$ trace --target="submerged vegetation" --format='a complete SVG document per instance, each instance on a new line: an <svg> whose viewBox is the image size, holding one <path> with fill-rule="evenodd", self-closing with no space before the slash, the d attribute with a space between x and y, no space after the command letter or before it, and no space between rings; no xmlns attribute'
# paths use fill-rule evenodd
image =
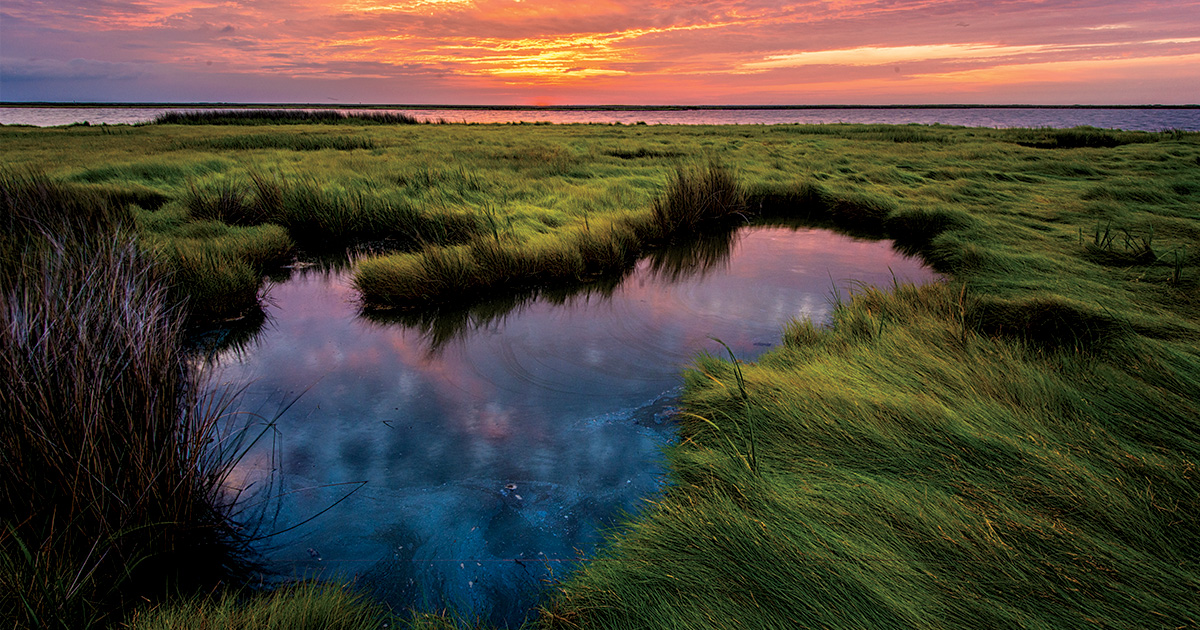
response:
<svg viewBox="0 0 1200 630"><path fill-rule="evenodd" d="M470 309L480 295L520 300L531 292L590 285L600 292L642 254L745 221L777 216L893 240L950 277L934 286L867 287L838 300L831 325L800 321L785 330L783 344L753 364L702 356L687 374L679 443L668 450L672 480L661 496L619 530L597 560L562 583L536 623L551 628L741 627L922 628L1047 627L1177 628L1200 625L1200 528L1200 134L864 125L792 125L749 127L371 125L353 129L297 119L286 127L146 125L116 135L92 128L0 129L9 166L45 171L46 177L5 176L5 329L5 500L28 512L31 493L66 502L57 512L8 517L0 535L6 608L52 618L73 605L79 615L95 615L107 597L132 602L159 551L137 546L99 555L90 545L176 540L175 523L223 523L213 488L220 469L196 464L206 423L191 415L197 390L179 361L171 305L183 301L194 318L254 316L266 274L298 254L354 248L356 286L372 319L423 323L435 340L493 314ZM64 478L58 456L103 449L42 437L94 418L114 436L147 435L146 455L170 451L168 460L129 467L80 460ZM245 605L289 606L287 597L255 603L194 599L163 618L192 620ZM161 478L191 480L188 495L119 494L122 488L157 488ZM24 605L43 584L79 597L70 604ZM447 329L425 317L431 304L463 314ZM116 276L80 273L81 262L111 260ZM120 386L87 389L84 374L102 374ZM149 520L125 520L117 506L142 505ZM310 589L290 597L296 607L329 596ZM32 220L25 206L61 209L55 218ZM77 290L87 276L120 291ZM113 591L75 589L79 575ZM154 512L146 502L210 516ZM680 273L680 265L662 256L663 273ZM20 345L37 334L55 344Z"/></svg>

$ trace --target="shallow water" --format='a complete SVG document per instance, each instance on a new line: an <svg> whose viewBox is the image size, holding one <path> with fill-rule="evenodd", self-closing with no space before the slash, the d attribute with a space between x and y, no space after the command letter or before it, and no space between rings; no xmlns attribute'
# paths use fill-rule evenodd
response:
<svg viewBox="0 0 1200 630"><path fill-rule="evenodd" d="M264 527L281 532L261 545L272 568L285 576L357 577L358 583L396 608L438 608L517 625L551 580L592 550L623 512L635 512L662 487L661 447L674 437L669 417L684 366L700 352L724 352L711 336L726 342L740 358L751 359L778 342L783 325L795 317L827 321L835 282L843 296L859 282L890 286L894 279L926 282L935 274L882 241L861 240L823 230L757 227L707 241L705 247L669 251L643 260L619 282L599 283L571 293L528 295L457 312L368 318L361 315L346 271L299 270L271 289L267 324L248 344L221 352L214 368L218 382L244 388L239 409L277 418L275 430L241 462L230 485L256 483L247 496L271 487Z"/></svg>

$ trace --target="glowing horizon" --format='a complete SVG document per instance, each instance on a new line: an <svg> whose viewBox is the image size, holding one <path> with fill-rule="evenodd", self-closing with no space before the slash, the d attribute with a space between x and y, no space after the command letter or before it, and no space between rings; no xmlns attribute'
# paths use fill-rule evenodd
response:
<svg viewBox="0 0 1200 630"><path fill-rule="evenodd" d="M0 12L0 101L298 102L499 105L560 104L610 105L771 104L1189 104L1199 102L1194 70L1200 57L1200 2L1035 1L862 0L779 2L760 0L714 0L685 4L654 0L325 0L6 0Z"/></svg>

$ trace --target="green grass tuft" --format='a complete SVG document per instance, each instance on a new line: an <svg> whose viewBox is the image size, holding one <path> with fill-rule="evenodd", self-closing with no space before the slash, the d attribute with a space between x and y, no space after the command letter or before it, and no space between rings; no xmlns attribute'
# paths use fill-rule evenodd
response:
<svg viewBox="0 0 1200 630"><path fill-rule="evenodd" d="M677 169L669 179L664 194L655 201L650 216L651 238L657 240L668 240L695 235L701 230L716 225L746 220L747 205L745 192L735 172L718 162L711 162L705 167L692 166Z"/></svg>

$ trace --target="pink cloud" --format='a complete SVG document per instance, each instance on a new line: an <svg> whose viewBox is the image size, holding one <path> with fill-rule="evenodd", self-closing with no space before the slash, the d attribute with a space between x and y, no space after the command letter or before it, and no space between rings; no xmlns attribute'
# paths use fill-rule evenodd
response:
<svg viewBox="0 0 1200 630"><path fill-rule="evenodd" d="M715 0L688 3L622 0L386 0L282 1L166 0L116 1L8 0L0 24L6 60L0 83L5 100L36 100L39 88L71 91L72 60L86 60L96 76L116 72L141 100L195 100L194 91L208 89L216 100L295 100L322 100L323 86L339 80L345 101L404 102L529 102L535 99L585 103L820 102L1007 102L1011 94L1037 94L1038 74L1073 68L1068 85L1089 98L1073 98L1059 85L1046 102L1129 102L1120 82L1142 76L1138 102L1195 101L1180 93L1199 48L1200 4L1161 1L1122 3L1109 0L972 2L917 0L770 2L762 0ZM230 76L258 77L275 91L233 92ZM195 87L179 95L183 80ZM94 90L82 79L74 87Z"/></svg>

